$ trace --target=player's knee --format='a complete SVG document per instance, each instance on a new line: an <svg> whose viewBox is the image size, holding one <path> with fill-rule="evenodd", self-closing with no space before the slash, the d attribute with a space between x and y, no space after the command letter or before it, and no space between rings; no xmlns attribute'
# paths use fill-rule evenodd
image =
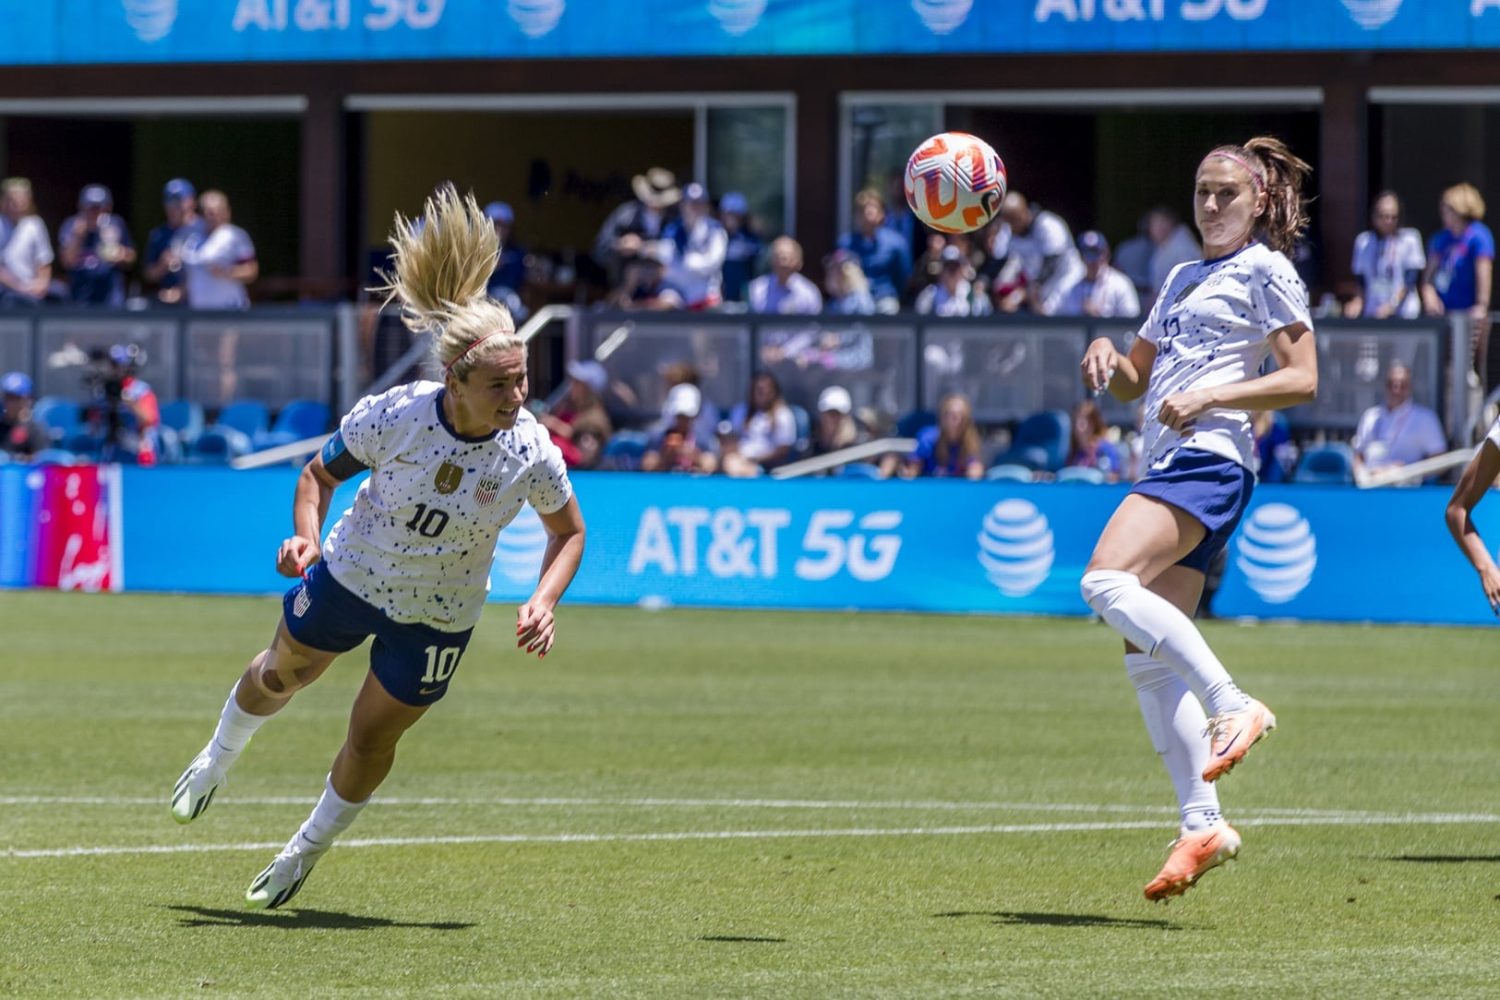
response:
<svg viewBox="0 0 1500 1000"><path fill-rule="evenodd" d="M1102 616L1118 594L1131 587L1137 587L1141 584L1136 574L1115 570L1092 570L1084 574L1080 583L1080 591L1084 600L1094 611Z"/></svg>
<svg viewBox="0 0 1500 1000"><path fill-rule="evenodd" d="M351 728L346 740L346 747L349 753L360 758L377 758L393 755L401 733L392 733L376 730L367 730Z"/></svg>
<svg viewBox="0 0 1500 1000"><path fill-rule="evenodd" d="M277 659L267 651L252 662L249 672L252 681L259 692L266 697L278 701L288 699L303 686L293 670L282 671L277 669Z"/></svg>

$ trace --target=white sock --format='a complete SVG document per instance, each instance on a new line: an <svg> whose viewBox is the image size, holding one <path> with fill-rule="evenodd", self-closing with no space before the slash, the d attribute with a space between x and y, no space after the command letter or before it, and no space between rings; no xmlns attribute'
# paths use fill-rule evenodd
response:
<svg viewBox="0 0 1500 1000"><path fill-rule="evenodd" d="M305 850L320 853L332 845L333 840L346 830L370 800L354 803L341 798L332 787L331 774L325 782L325 789L311 814L299 830L297 838Z"/></svg>
<svg viewBox="0 0 1500 1000"><path fill-rule="evenodd" d="M1154 747L1169 773L1181 810L1183 829L1190 831L1204 829L1221 820L1217 786L1202 779L1202 772L1208 761L1210 747L1203 708L1192 695L1183 679L1169 667L1143 653L1127 653L1124 658L1127 674L1136 688L1141 711Z"/></svg>
<svg viewBox="0 0 1500 1000"><path fill-rule="evenodd" d="M253 735L270 717L254 715L245 711L238 706L236 698L239 685L237 681L222 710L220 719L210 745L211 751L220 761L231 762L243 751Z"/></svg>
<svg viewBox="0 0 1500 1000"><path fill-rule="evenodd" d="M1081 591L1086 602L1112 627L1131 643L1172 668L1180 675L1211 715L1240 711L1248 707L1248 699L1241 693L1190 618L1165 599L1142 586L1134 574L1111 570L1094 570L1085 574L1081 582Z"/></svg>

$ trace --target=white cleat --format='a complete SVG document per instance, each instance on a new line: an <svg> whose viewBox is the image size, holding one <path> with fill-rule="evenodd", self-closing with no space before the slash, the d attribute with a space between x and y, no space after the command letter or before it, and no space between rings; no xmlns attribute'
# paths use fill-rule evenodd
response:
<svg viewBox="0 0 1500 1000"><path fill-rule="evenodd" d="M322 853L303 850L305 842L299 833L252 882L246 893L246 905L252 909L275 909L285 904L295 896Z"/></svg>
<svg viewBox="0 0 1500 1000"><path fill-rule="evenodd" d="M190 764L177 781L171 798L171 810L174 820L182 825L195 820L207 810L216 792L225 782L229 763L219 761L206 747Z"/></svg>

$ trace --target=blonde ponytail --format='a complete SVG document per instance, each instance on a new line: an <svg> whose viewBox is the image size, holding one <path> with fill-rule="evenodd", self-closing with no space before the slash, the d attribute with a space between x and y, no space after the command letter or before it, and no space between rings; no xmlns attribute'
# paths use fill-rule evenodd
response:
<svg viewBox="0 0 1500 1000"><path fill-rule="evenodd" d="M434 361L461 381L474 366L500 352L524 349L524 342L515 336L515 324L506 306L486 296L487 284L498 258L499 242L491 221L483 214L472 194L460 196L452 184L445 184L426 200L421 220L408 219L397 213L390 242L396 252L392 272L381 272L386 283L372 290L386 295L385 304L399 299L403 322L416 334L432 333Z"/></svg>

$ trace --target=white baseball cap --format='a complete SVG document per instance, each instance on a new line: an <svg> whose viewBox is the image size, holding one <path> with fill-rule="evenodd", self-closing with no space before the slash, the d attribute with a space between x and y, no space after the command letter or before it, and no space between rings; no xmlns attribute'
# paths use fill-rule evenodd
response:
<svg viewBox="0 0 1500 1000"><path fill-rule="evenodd" d="M663 407L663 412L665 416L674 418L678 416L697 417L701 407L701 391L695 386L688 383L682 383L670 388Z"/></svg>
<svg viewBox="0 0 1500 1000"><path fill-rule="evenodd" d="M817 408L818 412L826 412L830 411L847 414L852 412L852 399L848 391L842 387L834 385L824 388L818 397Z"/></svg>

